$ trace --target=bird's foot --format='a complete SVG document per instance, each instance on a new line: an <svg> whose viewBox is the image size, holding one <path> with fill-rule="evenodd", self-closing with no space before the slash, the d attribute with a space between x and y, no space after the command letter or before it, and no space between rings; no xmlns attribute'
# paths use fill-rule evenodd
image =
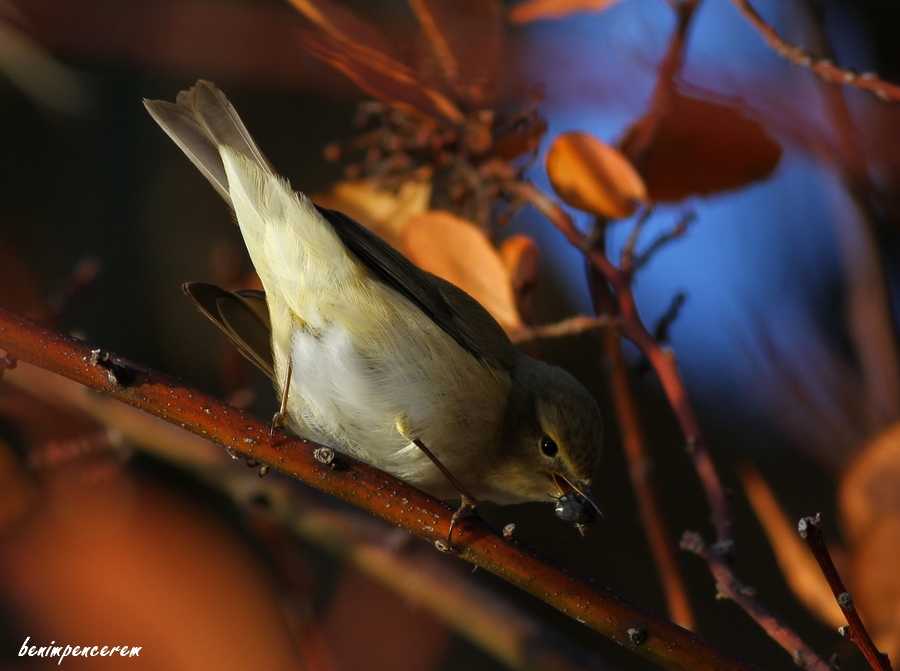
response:
<svg viewBox="0 0 900 671"><path fill-rule="evenodd" d="M477 509L477 500L467 494L461 495L461 505L454 513L452 517L446 541L436 541L435 545L439 550L443 552L455 554L459 552L453 548L452 541L453 532L460 521L476 515Z"/></svg>

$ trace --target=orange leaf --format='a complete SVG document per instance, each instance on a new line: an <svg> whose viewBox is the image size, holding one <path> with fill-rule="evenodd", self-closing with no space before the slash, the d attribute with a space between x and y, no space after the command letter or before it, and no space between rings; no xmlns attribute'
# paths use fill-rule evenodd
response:
<svg viewBox="0 0 900 671"><path fill-rule="evenodd" d="M559 197L572 207L600 216L615 219L626 217L634 212L637 202L646 202L647 196L643 182L629 161L621 152L588 133L580 132L569 132L557 137L551 146L546 159L546 168L552 187Z"/></svg>
<svg viewBox="0 0 900 671"><path fill-rule="evenodd" d="M426 213L431 195L431 182L418 182L408 181L395 193L378 189L373 179L339 181L326 192L311 196L312 201L320 206L340 211L358 221L395 247L399 248L402 244L402 236L410 217Z"/></svg>
<svg viewBox="0 0 900 671"><path fill-rule="evenodd" d="M414 113L456 124L463 122L463 115L455 105L444 95L418 81L408 67L376 51L338 36L304 30L300 32L301 43L311 55L331 65L345 74L363 91L376 98L397 104Z"/></svg>
<svg viewBox="0 0 900 671"><path fill-rule="evenodd" d="M476 299L507 331L521 327L522 323L517 311L509 274L500 256L485 234L473 224L449 213L441 211L430 211L410 219L405 230L401 251L419 267L450 282Z"/></svg>
<svg viewBox="0 0 900 671"><path fill-rule="evenodd" d="M854 604L865 619L865 626L877 648L894 660L900 655L900 571L898 565L900 554L900 513L894 512L881 515L869 529L857 548L852 559L853 581L851 586Z"/></svg>
<svg viewBox="0 0 900 671"><path fill-rule="evenodd" d="M596 12L603 11L621 0L527 0L511 8L509 18L512 23L519 24L540 20L562 18L572 14L584 12Z"/></svg>
<svg viewBox="0 0 900 671"><path fill-rule="evenodd" d="M851 562L853 582L850 586L855 602L865 617L865 624L877 646L895 657L900 654L900 573L897 566L897 558L900 551L900 422L896 422L872 439L847 468L839 484L838 500L842 532L852 552Z"/></svg>
<svg viewBox="0 0 900 671"><path fill-rule="evenodd" d="M843 534L851 547L863 541L869 530L883 516L889 514L900 514L900 421L887 428L875 437L855 458L846 470L839 486L838 498Z"/></svg>
<svg viewBox="0 0 900 671"><path fill-rule="evenodd" d="M523 317L528 318L536 287L539 268L539 251L533 239L523 234L517 234L505 240L499 247L500 256L509 274L518 311Z"/></svg>
<svg viewBox="0 0 900 671"><path fill-rule="evenodd" d="M447 81L456 92L476 105L482 105L489 101L495 91L502 55L503 26L501 20L501 8L497 0L409 0Z"/></svg>
<svg viewBox="0 0 900 671"><path fill-rule="evenodd" d="M782 151L780 145L767 134L761 124L744 116L737 108L675 93L661 117L655 118L655 112L642 117L627 130L619 146L625 154L640 153L639 163L649 196L654 202L677 201L689 196L702 196L739 188L769 176L778 164ZM647 124L659 123L646 151L638 151L636 147Z"/></svg>

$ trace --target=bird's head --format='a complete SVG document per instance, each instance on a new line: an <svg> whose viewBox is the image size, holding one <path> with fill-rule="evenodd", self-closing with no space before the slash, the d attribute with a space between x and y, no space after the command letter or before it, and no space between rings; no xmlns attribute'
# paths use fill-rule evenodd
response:
<svg viewBox="0 0 900 671"><path fill-rule="evenodd" d="M503 495L493 497L499 502L552 501L574 492L596 509L590 489L591 481L597 469L602 445L602 422L597 404L585 387L566 371L520 354L512 375L513 383L499 441L504 452L491 471L491 486Z"/></svg>

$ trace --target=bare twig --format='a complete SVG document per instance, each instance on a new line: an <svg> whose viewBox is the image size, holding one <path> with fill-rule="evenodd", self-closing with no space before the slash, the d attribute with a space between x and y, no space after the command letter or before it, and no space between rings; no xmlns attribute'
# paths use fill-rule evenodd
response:
<svg viewBox="0 0 900 671"><path fill-rule="evenodd" d="M891 671L891 665L886 655L878 651L865 628L851 596L846 590L828 551L820 526L820 515L813 517L803 517L798 524L798 533L807 543L814 555L849 625L847 629L851 640L856 644L874 671Z"/></svg>
<svg viewBox="0 0 900 671"><path fill-rule="evenodd" d="M510 184L507 189L523 201L530 203L550 220L574 246L583 252L591 264L607 283L618 306L622 333L636 345L655 371L683 432L687 449L707 498L717 536L716 542L708 547L698 533L694 535L689 546L704 557L722 590L740 606L775 640L808 669L828 670L826 663L756 596L755 591L738 582L729 563L734 548L732 515L726 495L709 453L704 437L680 376L675 358L648 330L639 316L631 284L631 269L617 268L608 258L602 245L596 244L601 235L586 236L576 228L570 216L551 198L529 183ZM640 137L631 146L629 157L638 168L655 135L660 121L674 92L675 77L681 66L685 41L697 0L687 0L675 6L678 16L678 24L661 67L650 113L645 118Z"/></svg>
<svg viewBox="0 0 900 671"><path fill-rule="evenodd" d="M629 264L627 270L623 258L622 270L633 274L639 270L649 262L655 255L660 250L670 242L683 236L687 231L688 227L696 218L696 214L691 212L682 216L672 229L662 234L653 241L648 248Z"/></svg>
<svg viewBox="0 0 900 671"><path fill-rule="evenodd" d="M752 6L748 0L731 0L748 22L758 31L769 46L780 56L795 65L808 69L830 84L847 85L872 93L885 100L900 101L900 86L884 81L873 73L858 74L851 70L839 67L827 59L816 59L801 47L792 44L781 37L761 16Z"/></svg>
<svg viewBox="0 0 900 671"><path fill-rule="evenodd" d="M719 553L706 545L699 534L695 532L687 532L682 536L681 547L696 554L706 560L715 579L720 598L729 598L736 603L756 621L770 637L790 653L797 666L808 671L832 671L828 665L780 618L774 614L760 599L755 589L738 580L731 568Z"/></svg>
<svg viewBox="0 0 900 671"><path fill-rule="evenodd" d="M641 234L646 224L652 215L653 209L647 208L638 218L622 249L620 256L620 266L624 272L631 272L631 268L637 254L636 247ZM593 237L599 242L602 236L598 230ZM605 221L603 227L605 230Z"/></svg>
<svg viewBox="0 0 900 671"><path fill-rule="evenodd" d="M658 319L654 332L654 336L656 340L662 343L666 343L670 341L670 331L672 326L677 319L679 314L687 299L685 293L679 292L673 298L669 306L663 315Z"/></svg>
<svg viewBox="0 0 900 671"><path fill-rule="evenodd" d="M350 457L278 430L270 443L269 425L190 386L117 356L91 349L86 343L43 327L0 307L0 346L25 361L62 375L156 415L208 439L248 459L257 460L432 542L446 539L454 509L401 481ZM459 556L501 577L628 648L670 669L749 669L753 668L678 626L617 595L586 577L558 568L551 560L497 533L480 520L468 517L457 524L455 537Z"/></svg>
<svg viewBox="0 0 900 671"><path fill-rule="evenodd" d="M580 334L590 330L613 328L617 326L619 321L615 318L606 316L594 317L578 315L556 323L536 326L522 325L509 334L513 343L518 344L535 340L561 337Z"/></svg>
<svg viewBox="0 0 900 671"><path fill-rule="evenodd" d="M227 494L238 508L243 509L253 520L263 514L298 536L354 566L409 599L413 599L494 656L510 664L526 659L536 671L543 668L581 670L601 668L595 657L566 640L490 592L448 573L445 564L452 559L433 553L409 555L406 541L398 544L396 533L411 541L407 535L363 515L325 503L324 497L288 485L286 479L260 478L245 469L231 469L229 458L211 443L137 409L93 392L80 384L23 362L4 380L64 410L81 412L121 435L127 443L189 471L213 487ZM0 442L0 493L15 488L3 486L3 450ZM4 505L0 496L0 523ZM306 635L316 637L315 627ZM172 444L179 454L173 459Z"/></svg>

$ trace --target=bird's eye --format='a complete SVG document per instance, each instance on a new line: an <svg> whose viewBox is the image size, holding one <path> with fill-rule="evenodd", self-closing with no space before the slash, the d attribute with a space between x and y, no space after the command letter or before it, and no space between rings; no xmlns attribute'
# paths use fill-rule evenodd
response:
<svg viewBox="0 0 900 671"><path fill-rule="evenodd" d="M541 440L540 445L541 452L546 456L551 458L556 456L558 452L558 447L555 441L548 436L544 435Z"/></svg>

